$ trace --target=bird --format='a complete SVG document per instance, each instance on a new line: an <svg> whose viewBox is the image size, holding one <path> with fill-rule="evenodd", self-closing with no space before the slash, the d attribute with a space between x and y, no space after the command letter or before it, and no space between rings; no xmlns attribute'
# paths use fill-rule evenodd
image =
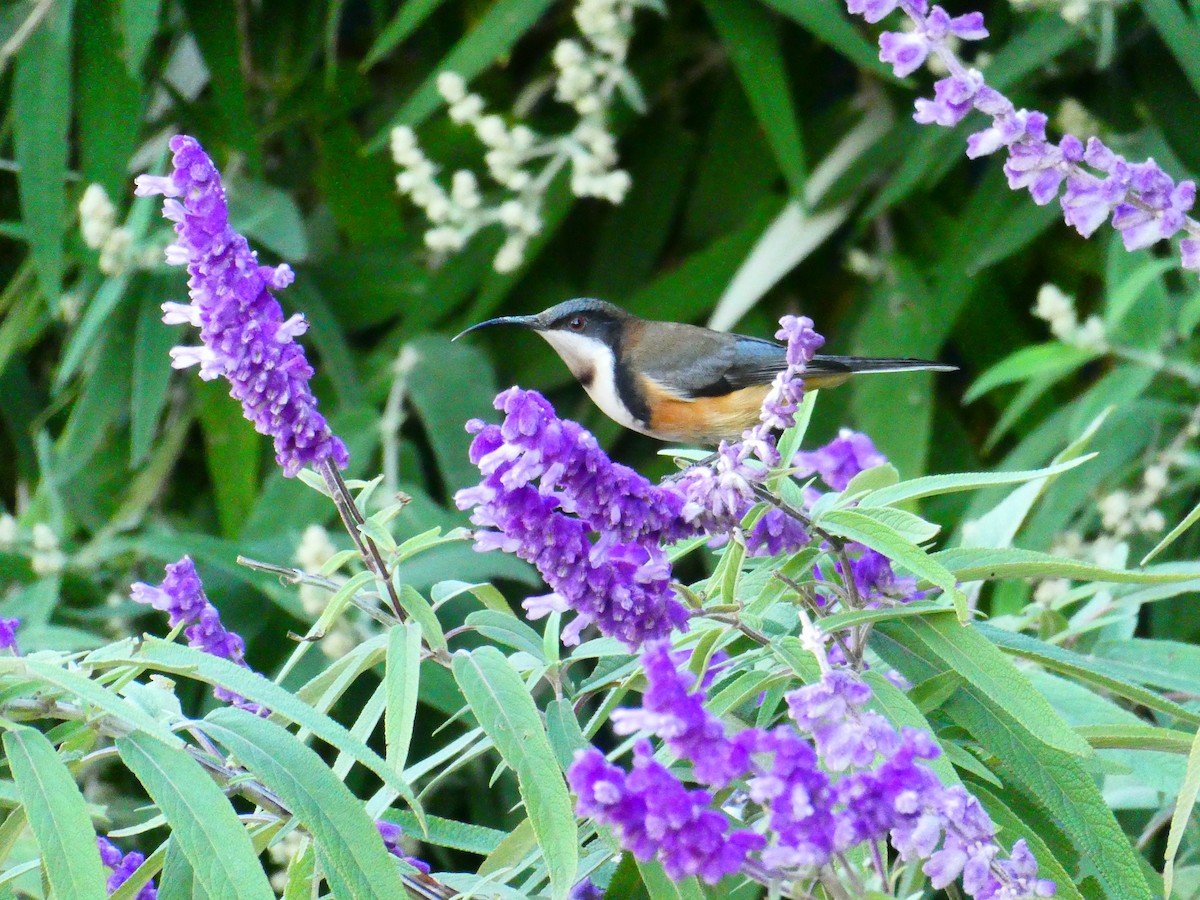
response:
<svg viewBox="0 0 1200 900"><path fill-rule="evenodd" d="M508 325L534 331L548 342L601 411L623 427L662 441L714 447L724 440L734 440L759 420L761 407L776 375L787 366L785 345L774 341L681 323L644 319L608 302L588 297L564 301L534 315L494 317L465 329L452 340L485 328ZM834 387L856 374L916 371L953 372L957 367L923 359L816 355L802 376L808 388Z"/></svg>

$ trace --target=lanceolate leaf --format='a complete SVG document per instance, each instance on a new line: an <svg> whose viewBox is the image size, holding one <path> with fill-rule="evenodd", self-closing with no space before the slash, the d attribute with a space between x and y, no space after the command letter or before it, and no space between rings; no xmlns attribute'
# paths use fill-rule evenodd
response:
<svg viewBox="0 0 1200 900"><path fill-rule="evenodd" d="M574 882L577 863L576 824L568 793L539 713L523 681L505 657L493 647L484 647L469 653L456 653L453 663L454 674L476 717L506 762L516 772L528 815L545 858L555 898L566 898Z"/></svg>
<svg viewBox="0 0 1200 900"><path fill-rule="evenodd" d="M104 876L94 830L88 815L85 801L69 771L50 742L37 730L19 725L3 735L3 747L31 828L38 844L46 874L52 889L58 897L76 900L102 900L106 897Z"/></svg>
<svg viewBox="0 0 1200 900"><path fill-rule="evenodd" d="M397 866L399 862L389 855L377 830L362 805L313 750L298 742L288 730L244 711L229 707L216 710L206 718L203 728L279 796L315 839L322 872L337 897L405 897Z"/></svg>
<svg viewBox="0 0 1200 900"><path fill-rule="evenodd" d="M149 737L133 735L118 740L117 746L123 760L153 798L171 826L172 837L188 860L200 885L213 897L248 898L274 898L273 893L245 829L226 797L200 765L180 749L172 749Z"/></svg>
<svg viewBox="0 0 1200 900"><path fill-rule="evenodd" d="M1009 659L994 646L973 626L963 626L946 616L893 620L876 626L880 632L925 660L937 671L955 671L967 681L962 692L970 694L989 709L1012 718L1029 737L1061 751L1081 757L1089 756L1092 751L1085 741L1076 734Z"/></svg>
<svg viewBox="0 0 1200 900"><path fill-rule="evenodd" d="M29 38L17 58L12 90L12 122L22 213L41 289L53 309L57 308L63 273L63 237L66 208L65 183L70 145L68 135L71 113L71 46L72 0L62 0L52 4L44 20Z"/></svg>

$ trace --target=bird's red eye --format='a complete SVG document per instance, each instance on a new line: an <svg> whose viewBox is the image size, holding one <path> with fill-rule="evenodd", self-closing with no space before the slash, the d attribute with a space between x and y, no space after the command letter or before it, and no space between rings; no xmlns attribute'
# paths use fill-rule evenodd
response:
<svg viewBox="0 0 1200 900"><path fill-rule="evenodd" d="M576 316L569 320L568 327L571 331L578 332L583 331L586 325L586 319L581 316Z"/></svg>

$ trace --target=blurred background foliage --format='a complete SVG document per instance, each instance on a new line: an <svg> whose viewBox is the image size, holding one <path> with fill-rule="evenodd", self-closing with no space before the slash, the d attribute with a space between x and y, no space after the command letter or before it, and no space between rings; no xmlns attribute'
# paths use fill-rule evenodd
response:
<svg viewBox="0 0 1200 900"><path fill-rule="evenodd" d="M552 100L551 50L574 31L571 4L531 0L22 0L0 9L0 155L0 504L13 515L0 535L0 614L23 617L22 649L88 647L131 629L130 579L156 580L161 563L191 552L229 626L245 635L254 667L270 673L290 648L274 636L314 620L294 591L236 564L237 554L292 565L306 525L330 523L333 508L299 482L283 480L260 439L217 385L171 374L167 353L182 331L160 324L160 302L184 299L181 276L156 264L170 236L152 201L132 199L132 175L163 169L166 138L179 131L198 136L226 174L236 223L268 262L289 261L298 275L280 302L306 314L322 406L352 449L352 476L386 475L381 503L400 490L414 498L401 517L402 537L467 522L450 497L475 479L463 422L488 415L498 386L536 387L594 431L617 458L653 475L670 467L651 440L620 431L593 408L552 351L530 334L495 331L452 345L448 336L488 316L534 312L571 296L600 296L640 314L770 334L782 312L810 314L834 353L929 356L960 366L955 375L865 378L822 398L810 437L815 444L846 425L867 431L904 475L1043 465L1111 406L1090 445L1100 457L1056 481L1014 542L1038 550L1071 540L1076 553L1114 552L1134 565L1160 538L1153 522L1116 535L1101 502L1121 490L1135 507L1146 470L1170 447L1169 484L1151 499L1168 529L1195 504L1199 467L1188 426L1197 404L1200 290L1152 251L1127 255L1108 231L1084 242L1063 225L1058 209L1009 191L997 160L967 161L963 141L977 121L948 131L913 123L912 99L929 89L926 71L899 82L877 61L873 37L834 0L680 0L638 11L628 65L643 89L644 115L618 102L612 125L632 186L621 205L573 197L560 178L549 187L541 232L514 273L490 267L501 238L484 230L461 253L435 261L424 247L425 218L397 194L387 135L394 124L414 126L428 155L449 167L478 163L478 143L448 119L434 84L439 71L456 70L496 109L548 134L569 126L570 110ZM991 34L975 63L1019 104L1051 112L1052 130L1097 135L1132 159L1152 156L1178 179L1200 174L1200 2L989 1L982 6ZM453 542L413 560L403 579L422 590L447 579L500 581L514 597L541 589L530 568ZM1186 643L1200 634L1192 595L1172 589L1095 625ZM1099 348L1057 339L1030 310L1047 282L1076 298L1080 318L1099 315L1107 339ZM101 184L128 232L113 264L80 235L79 204L91 184ZM923 513L963 533L1003 492L929 499ZM1049 594L1033 611L1042 633L1103 654L1102 635L1071 627ZM443 802L461 819L500 826L508 806L486 790L462 791ZM448 674L432 666L421 699L446 714L462 705ZM1013 583L983 597L993 614L1024 610L1033 586ZM429 747L452 740L433 714L418 730ZM1194 559L1197 537L1185 533L1165 557ZM292 674L298 680L317 671L312 654ZM456 774L487 786L486 766Z"/></svg>

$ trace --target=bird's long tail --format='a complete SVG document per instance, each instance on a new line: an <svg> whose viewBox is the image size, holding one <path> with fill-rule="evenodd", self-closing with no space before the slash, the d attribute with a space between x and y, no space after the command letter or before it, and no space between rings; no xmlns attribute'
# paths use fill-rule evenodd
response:
<svg viewBox="0 0 1200 900"><path fill-rule="evenodd" d="M958 367L929 360L909 358L838 356L817 355L808 365L803 378L812 387L831 387L840 384L853 375L871 373L887 373L917 371L954 372Z"/></svg>

